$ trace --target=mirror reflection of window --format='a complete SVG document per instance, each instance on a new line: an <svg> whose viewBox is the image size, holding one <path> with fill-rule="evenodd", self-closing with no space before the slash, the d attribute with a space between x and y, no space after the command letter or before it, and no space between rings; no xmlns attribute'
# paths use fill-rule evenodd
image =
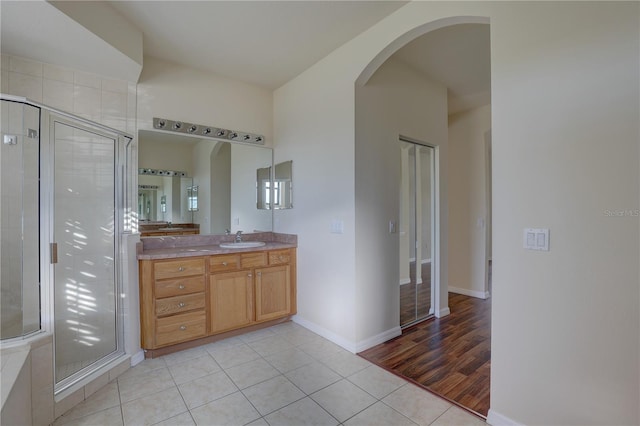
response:
<svg viewBox="0 0 640 426"><path fill-rule="evenodd" d="M273 196L274 200L274 209L289 209L293 208L292 197L292 161L285 161L287 162L282 162L275 165Z"/></svg>
<svg viewBox="0 0 640 426"><path fill-rule="evenodd" d="M270 191L271 187L270 183L271 177L271 167L266 167L257 169L257 175L256 179L257 185L257 209L267 210L271 209L271 200Z"/></svg>
<svg viewBox="0 0 640 426"><path fill-rule="evenodd" d="M198 186L192 186L187 189L188 205L188 210L191 211L198 211Z"/></svg>

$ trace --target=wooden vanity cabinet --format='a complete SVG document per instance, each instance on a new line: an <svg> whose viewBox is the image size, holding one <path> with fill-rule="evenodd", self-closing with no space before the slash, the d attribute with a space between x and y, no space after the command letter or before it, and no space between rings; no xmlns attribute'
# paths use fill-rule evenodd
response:
<svg viewBox="0 0 640 426"><path fill-rule="evenodd" d="M187 258L178 260L172 260L140 261L141 341L143 348L154 348L179 343L197 338L206 336L207 332L206 309L206 266L204 258Z"/></svg>
<svg viewBox="0 0 640 426"><path fill-rule="evenodd" d="M264 321L284 316L291 312L291 296L290 269L289 265L277 266L257 269L255 273L255 283L256 317L256 321Z"/></svg>
<svg viewBox="0 0 640 426"><path fill-rule="evenodd" d="M227 331L249 325L254 321L253 302L254 298L253 285L253 277L250 270L241 270L233 272L217 273L210 275L210 296L211 330L213 333Z"/></svg>
<svg viewBox="0 0 640 426"><path fill-rule="evenodd" d="M296 313L295 292L296 257L295 248L235 253L177 259L140 260L141 330L142 348L152 350L269 321L287 317Z"/></svg>

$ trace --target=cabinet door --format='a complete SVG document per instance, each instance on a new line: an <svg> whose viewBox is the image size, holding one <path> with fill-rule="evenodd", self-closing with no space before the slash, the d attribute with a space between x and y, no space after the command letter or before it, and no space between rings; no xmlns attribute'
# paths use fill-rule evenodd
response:
<svg viewBox="0 0 640 426"><path fill-rule="evenodd" d="M210 288L211 332L218 332L238 328L250 324L253 320L253 290L252 286L253 280L252 274L250 270L244 270L235 272L223 273L214 274L210 275Z"/></svg>
<svg viewBox="0 0 640 426"><path fill-rule="evenodd" d="M256 321L263 321L286 316L291 313L291 297L290 266L288 265L256 269Z"/></svg>

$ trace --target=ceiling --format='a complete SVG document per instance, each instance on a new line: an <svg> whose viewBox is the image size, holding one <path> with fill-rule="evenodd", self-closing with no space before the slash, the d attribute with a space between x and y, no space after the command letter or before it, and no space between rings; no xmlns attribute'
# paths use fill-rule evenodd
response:
<svg viewBox="0 0 640 426"><path fill-rule="evenodd" d="M144 54L230 77L271 89L279 87L348 41L407 3L406 1L111 1L111 5L143 32Z"/></svg>
<svg viewBox="0 0 640 426"><path fill-rule="evenodd" d="M144 55L182 64L270 89L278 88L346 42L369 28L408 2L401 1L121 1L107 2L143 33ZM411 42L397 52L394 57L447 87L449 96L449 112L453 113L490 103L490 72L489 25L463 24L433 31ZM65 64L89 71L86 64L103 63L111 52L91 50L90 37L77 35L79 26L70 25L68 18L43 2L11 2L2 0L2 53L28 56L45 62L56 63L55 58L64 58ZM83 51L74 62L69 51ZM84 67L77 61L79 57L86 63Z"/></svg>

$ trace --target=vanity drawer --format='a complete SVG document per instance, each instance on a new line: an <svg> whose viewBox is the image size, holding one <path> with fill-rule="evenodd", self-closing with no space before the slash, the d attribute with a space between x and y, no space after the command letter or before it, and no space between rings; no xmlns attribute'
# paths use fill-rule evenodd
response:
<svg viewBox="0 0 640 426"><path fill-rule="evenodd" d="M203 292L205 288L205 280L204 276L197 276L195 277L181 278L168 280L158 281L155 282L155 298L162 298L190 294L192 293Z"/></svg>
<svg viewBox="0 0 640 426"><path fill-rule="evenodd" d="M154 275L155 279L162 279L204 274L205 270L205 266L204 259L200 258L201 259L189 259L175 260L163 262L154 262Z"/></svg>
<svg viewBox="0 0 640 426"><path fill-rule="evenodd" d="M170 297L156 300L156 316L164 316L188 311L196 309L204 309L205 305L205 298L204 293L189 294L191 295Z"/></svg>
<svg viewBox="0 0 640 426"><path fill-rule="evenodd" d="M226 255L214 256L210 257L209 270L211 272L220 272L237 270L239 267L239 262L240 256L236 254Z"/></svg>
<svg viewBox="0 0 640 426"><path fill-rule="evenodd" d="M267 257L266 252L253 252L249 253L245 253L241 254L241 268L249 268L263 266L267 265Z"/></svg>
<svg viewBox="0 0 640 426"><path fill-rule="evenodd" d="M268 252L269 265L285 264L290 263L290 250L286 249L287 250L277 250Z"/></svg>
<svg viewBox="0 0 640 426"><path fill-rule="evenodd" d="M204 310L193 312L157 319L156 324L156 346L162 346L202 337L206 335L206 316Z"/></svg>

